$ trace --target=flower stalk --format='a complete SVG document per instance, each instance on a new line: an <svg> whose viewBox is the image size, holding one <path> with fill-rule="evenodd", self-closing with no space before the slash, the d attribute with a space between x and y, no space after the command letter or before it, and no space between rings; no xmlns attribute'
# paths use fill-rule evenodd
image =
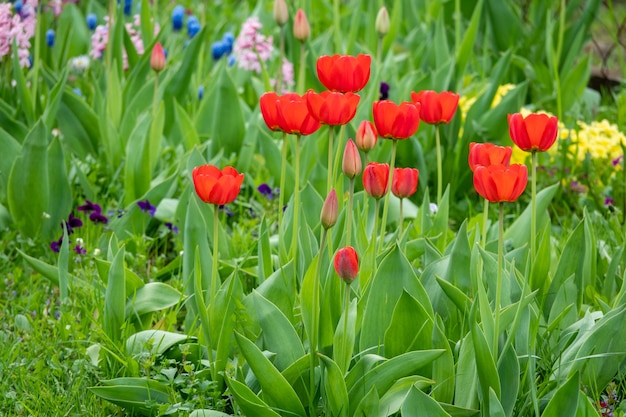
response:
<svg viewBox="0 0 626 417"><path fill-rule="evenodd" d="M386 230L386 225L387 217L389 202L390 198L389 193L386 194L384 204L382 220L381 231L381 237L380 242L379 251L382 251L384 243L384 238ZM389 176L387 190L390 190L392 185L392 179L394 171L395 162L397 149L397 140L392 140L392 151L390 165Z"/></svg>

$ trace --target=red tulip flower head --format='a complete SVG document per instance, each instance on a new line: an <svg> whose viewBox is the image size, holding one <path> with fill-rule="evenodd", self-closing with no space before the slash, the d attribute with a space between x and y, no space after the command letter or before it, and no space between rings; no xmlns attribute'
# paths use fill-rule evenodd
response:
<svg viewBox="0 0 626 417"><path fill-rule="evenodd" d="M358 258L356 251L352 246L340 248L337 252L334 259L334 267L339 277L347 284L351 284L356 277L359 271Z"/></svg>
<svg viewBox="0 0 626 417"><path fill-rule="evenodd" d="M367 120L363 120L359 125L356 132L355 141L358 148L366 153L373 149L377 143L378 135L376 128L373 123Z"/></svg>
<svg viewBox="0 0 626 417"><path fill-rule="evenodd" d="M423 90L418 93L414 92L411 93L411 98L414 103L421 103L421 119L428 124L434 124L449 123L453 117L457 109L460 96L458 94L451 92L444 92L438 93L431 90Z"/></svg>
<svg viewBox="0 0 626 417"><path fill-rule="evenodd" d="M157 73L161 71L165 68L166 64L166 59L165 55L164 50L160 42L157 42L154 46L151 54L150 61L151 68Z"/></svg>
<svg viewBox="0 0 626 417"><path fill-rule="evenodd" d="M228 166L221 170L215 166L206 164L194 168L192 172L192 177L195 189L198 196L203 202L218 205L222 205L230 203L235 200L240 191L240 188L244 178L244 174L239 174L235 168Z"/></svg>
<svg viewBox="0 0 626 417"><path fill-rule="evenodd" d="M306 41L310 35L310 26L307 17L305 13L302 9L298 9L294 18L294 22L293 27L294 38L302 42Z"/></svg>
<svg viewBox="0 0 626 417"><path fill-rule="evenodd" d="M409 197L415 193L417 188L419 172L416 168L395 168L394 171L392 181L392 187L391 189L393 194L400 199Z"/></svg>
<svg viewBox="0 0 626 417"><path fill-rule="evenodd" d="M309 135L320 129L320 124L310 113L305 98L295 93L291 93L285 95L276 102L276 119L279 129L289 134L305 135Z"/></svg>
<svg viewBox="0 0 626 417"><path fill-rule="evenodd" d="M360 54L356 56L342 55L322 56L317 59L317 72L319 80L328 90L340 92L351 92L355 93L363 89L369 80L370 76L371 56L364 54Z"/></svg>
<svg viewBox="0 0 626 417"><path fill-rule="evenodd" d="M558 119L554 116L549 116L546 114L532 113L525 117L519 113L508 116L510 137L515 144L521 149L528 152L545 151L549 149L555 142L558 134Z"/></svg>
<svg viewBox="0 0 626 417"><path fill-rule="evenodd" d="M519 164L513 164L509 166L499 165L477 166L474 171L474 176L473 180L476 191L484 198L493 203L500 202L512 202L518 199L525 189L527 184L528 174L526 166Z"/></svg>
<svg viewBox="0 0 626 417"><path fill-rule="evenodd" d="M273 92L267 92L262 94L260 98L260 107L263 118L266 124L270 130L275 131L279 131L281 130L278 119L278 103L281 98L277 93Z"/></svg>
<svg viewBox="0 0 626 417"><path fill-rule="evenodd" d="M385 196L388 190L389 174L390 168L388 164L384 163L371 162L364 168L362 179L364 188L366 192L377 200Z"/></svg>
<svg viewBox="0 0 626 417"><path fill-rule="evenodd" d="M405 102L398 104L388 100L381 100L373 103L373 112L374 122L379 136L390 139L407 139L413 135L417 131L420 121L420 105L409 102Z"/></svg>
<svg viewBox="0 0 626 417"><path fill-rule="evenodd" d="M470 147L468 160L471 171L474 171L477 166L502 165L506 166L510 164L510 160L512 153L512 147L507 147L499 146L489 143L481 143L471 142Z"/></svg>
<svg viewBox="0 0 626 417"><path fill-rule="evenodd" d="M344 94L330 91L325 91L318 94L311 90L304 95L310 113L316 120L322 124L331 125L344 125L350 122L355 116L358 103L360 99L359 95L349 92Z"/></svg>

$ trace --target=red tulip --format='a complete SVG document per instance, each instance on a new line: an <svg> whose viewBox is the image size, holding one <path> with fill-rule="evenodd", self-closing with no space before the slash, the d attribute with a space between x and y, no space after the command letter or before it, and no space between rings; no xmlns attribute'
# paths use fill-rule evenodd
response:
<svg viewBox="0 0 626 417"><path fill-rule="evenodd" d="M549 116L545 114L534 113L530 114L524 118L519 112L508 116L510 137L515 144L522 150L531 152L548 150L555 143L558 133L558 119L554 116Z"/></svg>
<svg viewBox="0 0 626 417"><path fill-rule="evenodd" d="M412 92L411 94L411 98L414 103L421 103L421 112L420 116L423 121L430 124L450 123L458 106L459 98L460 98L458 94L451 92L444 92L438 93L431 90L423 90L418 93Z"/></svg>
<svg viewBox="0 0 626 417"><path fill-rule="evenodd" d="M345 94L329 91L325 91L321 93L316 93L310 89L304 96L306 100L309 111L314 118L322 124L331 125L344 125L350 122L354 117L356 113L356 109L360 99L359 95L349 92Z"/></svg>
<svg viewBox="0 0 626 417"><path fill-rule="evenodd" d="M483 197L492 203L497 202L512 202L518 199L525 189L528 178L527 166L519 164L513 164L509 166L499 165L477 166L474 171L474 176L473 180L476 191Z"/></svg>
<svg viewBox="0 0 626 417"><path fill-rule="evenodd" d="M354 142L350 138L346 144L344 151L342 163L342 171L347 177L352 179L361 173L362 165L360 155L358 150Z"/></svg>
<svg viewBox="0 0 626 417"><path fill-rule="evenodd" d="M228 166L221 170L215 166L206 164L194 168L192 172L192 177L197 196L204 202L217 205L222 205L230 203L235 200L240 191L240 188L244 178L244 174L239 174L235 168Z"/></svg>
<svg viewBox="0 0 626 417"><path fill-rule="evenodd" d="M400 199L409 197L416 192L418 181L419 171L414 168L395 168L394 171L392 181L392 193Z"/></svg>
<svg viewBox="0 0 626 417"><path fill-rule="evenodd" d="M356 56L342 55L322 56L317 59L317 71L320 82L328 89L332 91L345 92L357 92L363 89L367 83L370 77L371 55L360 54Z"/></svg>
<svg viewBox="0 0 626 417"><path fill-rule="evenodd" d="M420 105L407 102L403 102L398 105L388 100L381 100L373 103L373 112L374 122L379 136L391 139L406 139L412 136L418 130L420 119Z"/></svg>
<svg viewBox="0 0 626 417"><path fill-rule="evenodd" d="M512 147L507 147L499 146L489 143L481 143L471 142L470 146L468 162L471 170L474 171L477 166L502 165L506 166L510 164L510 160L512 153Z"/></svg>
<svg viewBox="0 0 626 417"><path fill-rule="evenodd" d="M358 148L367 153L374 148L377 142L378 136L377 130L373 123L367 120L363 120L359 125L356 132L355 141Z"/></svg>
<svg viewBox="0 0 626 417"><path fill-rule="evenodd" d="M160 42L157 42L154 46L151 54L150 61L151 68L157 73L161 71L165 68L166 63L166 59L165 55L164 50Z"/></svg>
<svg viewBox="0 0 626 417"><path fill-rule="evenodd" d="M338 275L346 284L350 284L356 277L359 271L358 256L355 249L351 245L338 250L334 258L334 267Z"/></svg>
<svg viewBox="0 0 626 417"><path fill-rule="evenodd" d="M270 130L277 131L281 130L278 120L278 101L282 98L277 93L273 92L267 92L262 94L260 98L260 107L263 118L266 124Z"/></svg>
<svg viewBox="0 0 626 417"><path fill-rule="evenodd" d="M320 128L320 124L310 113L305 98L295 93L291 93L283 96L276 102L276 122L278 123L279 129L289 134L308 135L312 134Z"/></svg>
<svg viewBox="0 0 626 417"><path fill-rule="evenodd" d="M389 179L389 172L390 168L388 164L384 163L371 162L364 168L362 179L364 188L367 193L376 199L379 199L386 195Z"/></svg>

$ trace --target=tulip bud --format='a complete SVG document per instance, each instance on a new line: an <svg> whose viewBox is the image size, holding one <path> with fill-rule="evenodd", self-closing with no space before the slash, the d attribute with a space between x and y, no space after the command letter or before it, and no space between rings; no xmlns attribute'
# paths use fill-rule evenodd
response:
<svg viewBox="0 0 626 417"><path fill-rule="evenodd" d="M335 225L338 217L338 200L336 192L333 188L329 193L323 205L320 218L321 223L325 229L328 229Z"/></svg>
<svg viewBox="0 0 626 417"><path fill-rule="evenodd" d="M339 249L334 258L334 267L339 277L348 285L355 279L358 273L358 256L354 248L349 246Z"/></svg>
<svg viewBox="0 0 626 417"><path fill-rule="evenodd" d="M275 0L274 5L274 18L276 22L279 26L283 26L287 22L289 17L287 5L285 0Z"/></svg>
<svg viewBox="0 0 626 417"><path fill-rule="evenodd" d="M301 9L299 9L296 14L295 17L293 29L294 33L294 37L298 40L302 42L306 41L310 35L310 26L307 18L305 12Z"/></svg>
<svg viewBox="0 0 626 417"><path fill-rule="evenodd" d="M384 5L379 11L376 18L375 24L375 28L379 36L382 37L388 33L390 26L389 13Z"/></svg>
<svg viewBox="0 0 626 417"><path fill-rule="evenodd" d="M363 120L359 125L356 134L355 139L357 147L366 153L373 149L377 143L378 135L374 124L367 120Z"/></svg>
<svg viewBox="0 0 626 417"><path fill-rule="evenodd" d="M361 173L362 167L361 159L357 148L355 144L352 139L349 139L346 145L344 152L342 163L342 168L343 172L348 178L352 179Z"/></svg>
<svg viewBox="0 0 626 417"><path fill-rule="evenodd" d="M166 62L165 54L162 45L158 41L154 46L151 54L150 63L152 69L157 73L161 71L165 68Z"/></svg>

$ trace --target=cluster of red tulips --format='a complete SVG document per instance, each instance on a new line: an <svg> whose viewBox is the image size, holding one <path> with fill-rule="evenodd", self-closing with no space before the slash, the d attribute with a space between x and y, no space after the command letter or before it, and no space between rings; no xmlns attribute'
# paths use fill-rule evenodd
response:
<svg viewBox="0 0 626 417"><path fill-rule="evenodd" d="M368 120L360 121L354 142L348 139L344 152L342 171L351 181L350 199L352 197L353 179L361 173L361 160L359 149L363 152L367 161L368 152L375 147L378 137L392 140L393 146L391 163L368 162L362 173L362 181L365 191L377 201L388 195L389 190L400 199L409 197L417 190L419 171L414 168L394 168L396 141L410 138L415 134L421 121L438 126L451 121L457 109L459 96L450 92L421 91L411 93L411 100L397 104L389 100L375 101L372 106L373 123ZM320 57L317 62L317 75L327 90L320 93L309 90L303 95L292 93L280 95L274 92L267 92L260 97L260 107L263 118L269 129L300 137L310 135L325 125L329 125L328 192L330 196L334 175L332 154L335 148L332 143L334 127L346 125L354 118L360 97L357 93L365 87L370 77L371 56L333 55ZM474 184L477 192L489 202L514 202L526 188L528 173L526 165L510 164L511 148L487 144L471 143L468 163L474 174ZM524 118L520 113L509 116L510 137L521 149L534 153L547 150L555 141L558 129L556 118L534 113ZM243 176L230 166L223 170L210 166L202 166L193 170L193 180L198 196L205 202L220 205L232 202L239 192ZM354 256L349 265L354 265L356 251L339 251L338 256ZM441 177L439 139L437 130L438 183ZM387 208L386 203L383 215L383 234ZM296 197L299 186L296 178Z"/></svg>

